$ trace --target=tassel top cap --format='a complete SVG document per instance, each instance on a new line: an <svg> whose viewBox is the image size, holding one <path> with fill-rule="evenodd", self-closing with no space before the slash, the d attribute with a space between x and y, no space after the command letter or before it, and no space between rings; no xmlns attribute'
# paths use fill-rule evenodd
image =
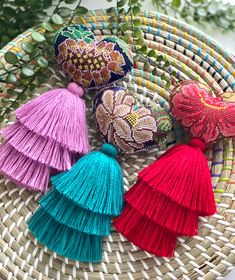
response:
<svg viewBox="0 0 235 280"><path fill-rule="evenodd" d="M103 153L104 153L110 157L115 158L116 158L119 152L118 153L118 149L112 144L107 143L103 144L100 151Z"/></svg>
<svg viewBox="0 0 235 280"><path fill-rule="evenodd" d="M193 138L192 138L188 144L188 145L193 147L198 148L202 151L204 151L206 147L206 144L205 143L202 139L195 137Z"/></svg>
<svg viewBox="0 0 235 280"><path fill-rule="evenodd" d="M67 89L69 91L75 94L78 94L81 98L84 94L84 92L83 88L74 82L72 82L68 84Z"/></svg>

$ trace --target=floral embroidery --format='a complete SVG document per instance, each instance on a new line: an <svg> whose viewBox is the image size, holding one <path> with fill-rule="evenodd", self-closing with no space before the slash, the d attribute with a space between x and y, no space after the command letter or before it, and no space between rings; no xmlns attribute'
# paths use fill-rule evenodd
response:
<svg viewBox="0 0 235 280"><path fill-rule="evenodd" d="M124 47L125 43L120 40L115 40L114 37L107 37L97 42L93 40L89 31L85 30L83 32L76 30L73 32L74 27L68 30L61 30L57 36L55 47L57 59L57 62L61 65L64 72L71 78L80 85L87 88L99 88L122 78L131 70L132 64L130 57L130 52L127 53L128 46Z"/></svg>
<svg viewBox="0 0 235 280"><path fill-rule="evenodd" d="M102 93L98 94L95 100L95 107L94 109L97 123L100 131L106 141L114 144L122 152L132 153L136 151L142 150L155 145L154 137L157 131L156 121L155 120L150 109L143 107L135 108L135 99L130 95L126 94L126 90L121 88L113 88L106 90Z"/></svg>
<svg viewBox="0 0 235 280"><path fill-rule="evenodd" d="M58 45L65 40L65 39L70 38L76 41L80 40L84 40L87 43L91 43L95 41L95 37L93 33L90 29L83 25L69 25L71 26L64 27L57 32L55 38L55 42L56 56L58 53Z"/></svg>
<svg viewBox="0 0 235 280"><path fill-rule="evenodd" d="M194 81L188 82L189 81L182 83L174 90L172 100L172 114L188 131L193 136L202 138L207 143L217 140L219 138L233 136L235 135L235 103L227 103L222 100L222 98L214 98L206 86Z"/></svg>

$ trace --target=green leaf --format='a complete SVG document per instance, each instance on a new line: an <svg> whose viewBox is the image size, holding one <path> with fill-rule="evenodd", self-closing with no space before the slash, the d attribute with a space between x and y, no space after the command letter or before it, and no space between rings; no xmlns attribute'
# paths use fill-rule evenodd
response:
<svg viewBox="0 0 235 280"><path fill-rule="evenodd" d="M121 0L117 2L117 7L122 7L126 5L127 1L128 0Z"/></svg>
<svg viewBox="0 0 235 280"><path fill-rule="evenodd" d="M18 101L13 101L15 102L12 102L11 106L13 109L17 109L18 108L20 104L19 105Z"/></svg>
<svg viewBox="0 0 235 280"><path fill-rule="evenodd" d="M6 78L6 82L11 84L15 84L17 81L17 79L15 75L13 74L8 74Z"/></svg>
<svg viewBox="0 0 235 280"><path fill-rule="evenodd" d="M11 88L10 87L7 91L8 94L10 95L14 95L15 93L15 91Z"/></svg>
<svg viewBox="0 0 235 280"><path fill-rule="evenodd" d="M57 14L53 14L51 18L52 22L57 25L62 25L64 22L63 18L61 16Z"/></svg>
<svg viewBox="0 0 235 280"><path fill-rule="evenodd" d="M166 54L163 55L163 60L164 62L168 61Z"/></svg>
<svg viewBox="0 0 235 280"><path fill-rule="evenodd" d="M196 3L197 4L203 2L203 0L190 0L193 2L191 3Z"/></svg>
<svg viewBox="0 0 235 280"><path fill-rule="evenodd" d="M130 28L129 24L125 23L121 25L121 30L123 31L127 31L129 28L130 30Z"/></svg>
<svg viewBox="0 0 235 280"><path fill-rule="evenodd" d="M140 30L138 30L134 32L134 37L140 38L141 36L142 38L142 31Z"/></svg>
<svg viewBox="0 0 235 280"><path fill-rule="evenodd" d="M29 59L31 60L35 59L33 58L38 55L37 48L35 51L29 54Z"/></svg>
<svg viewBox="0 0 235 280"><path fill-rule="evenodd" d="M42 74L43 75L39 75L38 78L38 79L40 83L44 83L44 82L48 81L48 77Z"/></svg>
<svg viewBox="0 0 235 280"><path fill-rule="evenodd" d="M157 68L155 68L152 70L152 74L156 76L158 72Z"/></svg>
<svg viewBox="0 0 235 280"><path fill-rule="evenodd" d="M66 4L72 4L77 2L77 0L64 0Z"/></svg>
<svg viewBox="0 0 235 280"><path fill-rule="evenodd" d="M31 35L32 39L37 42L40 43L46 40L46 39L43 35L36 31L33 31Z"/></svg>
<svg viewBox="0 0 235 280"><path fill-rule="evenodd" d="M146 54L147 52L147 46L145 45L140 48L141 53Z"/></svg>
<svg viewBox="0 0 235 280"><path fill-rule="evenodd" d="M47 68L48 64L48 62L46 58L42 56L38 58L37 61L37 62L41 69L42 68Z"/></svg>
<svg viewBox="0 0 235 280"><path fill-rule="evenodd" d="M146 43L145 42L143 38L137 38L139 39L135 40L135 43L138 45L142 46Z"/></svg>
<svg viewBox="0 0 235 280"><path fill-rule="evenodd" d="M229 21L225 18L219 18L219 21L221 25L221 27L225 28L225 29L229 27Z"/></svg>
<svg viewBox="0 0 235 280"><path fill-rule="evenodd" d="M202 17L206 17L207 15L207 11L203 8L198 8L197 10L197 14Z"/></svg>
<svg viewBox="0 0 235 280"><path fill-rule="evenodd" d="M0 122L3 122L4 120L4 115L0 115Z"/></svg>
<svg viewBox="0 0 235 280"><path fill-rule="evenodd" d="M18 63L18 59L17 55L13 52L11 51L9 51L5 53L4 56L5 61L9 63L10 64L14 64Z"/></svg>
<svg viewBox="0 0 235 280"><path fill-rule="evenodd" d="M77 15L83 15L87 13L88 11L89 10L85 7L80 6L75 10L77 11L75 11Z"/></svg>
<svg viewBox="0 0 235 280"><path fill-rule="evenodd" d="M0 69L5 69L4 63L0 61Z"/></svg>
<svg viewBox="0 0 235 280"><path fill-rule="evenodd" d="M178 8L181 6L181 0L172 0L172 4L171 2L172 7L177 9Z"/></svg>
<svg viewBox="0 0 235 280"><path fill-rule="evenodd" d="M135 26L140 26L141 25L141 21L137 19L135 20L133 20L134 27Z"/></svg>
<svg viewBox="0 0 235 280"><path fill-rule="evenodd" d="M162 55L158 55L157 58L158 63L159 62L163 61L163 59L164 59Z"/></svg>
<svg viewBox="0 0 235 280"><path fill-rule="evenodd" d="M169 61L166 61L164 65L164 67L169 67L170 65Z"/></svg>
<svg viewBox="0 0 235 280"><path fill-rule="evenodd" d="M50 32L53 32L54 30L53 26L48 22L43 22L42 25L42 27L46 30Z"/></svg>
<svg viewBox="0 0 235 280"><path fill-rule="evenodd" d="M136 6L134 6L132 10L132 12L134 16L140 13L140 7Z"/></svg>
<svg viewBox="0 0 235 280"><path fill-rule="evenodd" d="M110 22L116 22L117 18L116 16L111 16L109 19Z"/></svg>
<svg viewBox="0 0 235 280"><path fill-rule="evenodd" d="M122 40L129 44L130 40L130 36L126 34L127 35L122 36Z"/></svg>
<svg viewBox="0 0 235 280"><path fill-rule="evenodd" d="M149 62L147 60L144 64L144 69L147 69L151 66Z"/></svg>
<svg viewBox="0 0 235 280"><path fill-rule="evenodd" d="M171 82L169 81L167 81L166 87L169 89L171 85Z"/></svg>
<svg viewBox="0 0 235 280"><path fill-rule="evenodd" d="M23 42L21 45L22 49L27 53L28 53L28 54L33 52L34 49L32 44L28 42Z"/></svg>
<svg viewBox="0 0 235 280"><path fill-rule="evenodd" d="M5 13L9 16L14 17L16 14L16 10L10 7L4 7L3 12Z"/></svg>
<svg viewBox="0 0 235 280"><path fill-rule="evenodd" d="M38 8L38 4L41 4L37 2L39 1L37 0L26 0L27 4L25 4L33 7L31 8L36 8L34 7Z"/></svg>
<svg viewBox="0 0 235 280"><path fill-rule="evenodd" d="M1 97L1 102L4 103L8 103L9 101L9 99L4 97Z"/></svg>
<svg viewBox="0 0 235 280"><path fill-rule="evenodd" d="M147 55L149 56L147 57L156 57L156 51L154 50L150 50Z"/></svg>
<svg viewBox="0 0 235 280"><path fill-rule="evenodd" d="M109 8L106 10L108 14L111 13L115 13L116 9L114 7L110 7L112 8Z"/></svg>
<svg viewBox="0 0 235 280"><path fill-rule="evenodd" d="M218 9L217 5L213 4L211 4L210 6L209 4L208 11L211 15L216 15Z"/></svg>
<svg viewBox="0 0 235 280"><path fill-rule="evenodd" d="M69 8L63 7L61 8L60 9L59 7L58 12L61 17L67 17L71 15L71 10Z"/></svg>
<svg viewBox="0 0 235 280"><path fill-rule="evenodd" d="M23 68L22 66L21 72L22 76L26 78L28 77L32 77L34 74L35 73L33 69L31 68L33 67L28 66L24 66Z"/></svg>
<svg viewBox="0 0 235 280"><path fill-rule="evenodd" d="M53 0L43 0L43 4L44 8L45 9L49 8L52 4Z"/></svg>
<svg viewBox="0 0 235 280"><path fill-rule="evenodd" d="M138 61L140 58L140 54L139 56L138 54L134 56L133 59L134 61Z"/></svg>
<svg viewBox="0 0 235 280"><path fill-rule="evenodd" d="M32 83L31 85L30 83L29 89L32 91L36 89L38 87L36 85Z"/></svg>
<svg viewBox="0 0 235 280"><path fill-rule="evenodd" d="M25 94L21 94L20 96L20 100L24 101L25 100L27 99L27 95Z"/></svg>

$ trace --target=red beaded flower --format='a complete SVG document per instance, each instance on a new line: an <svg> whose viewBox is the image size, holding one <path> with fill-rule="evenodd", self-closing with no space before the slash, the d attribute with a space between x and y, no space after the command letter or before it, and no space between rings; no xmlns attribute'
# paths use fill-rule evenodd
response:
<svg viewBox="0 0 235 280"><path fill-rule="evenodd" d="M172 101L172 114L192 136L201 138L207 143L214 141L219 138L233 136L235 135L235 104L225 102L220 98L213 97L208 88L204 85L194 81L190 82L186 81L176 88L173 93Z"/></svg>

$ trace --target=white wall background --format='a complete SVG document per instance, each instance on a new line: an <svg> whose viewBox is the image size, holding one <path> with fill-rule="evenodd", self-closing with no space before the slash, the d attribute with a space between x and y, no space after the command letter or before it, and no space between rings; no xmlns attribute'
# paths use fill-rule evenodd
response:
<svg viewBox="0 0 235 280"><path fill-rule="evenodd" d="M215 28L202 25L197 25L198 28L202 30L216 40L222 45L223 45L226 50L229 51L235 55L235 29L234 31L226 32L225 33ZM81 4L89 9L103 9L115 6L116 0L114 0L110 3L105 0L83 0ZM156 10L156 7L153 6L151 0L145 0L143 5L143 9L151 11L152 10ZM230 272L228 276L224 279L227 280L235 280L235 268L234 270ZM235 0L226 0L223 2L229 2L235 4Z"/></svg>

